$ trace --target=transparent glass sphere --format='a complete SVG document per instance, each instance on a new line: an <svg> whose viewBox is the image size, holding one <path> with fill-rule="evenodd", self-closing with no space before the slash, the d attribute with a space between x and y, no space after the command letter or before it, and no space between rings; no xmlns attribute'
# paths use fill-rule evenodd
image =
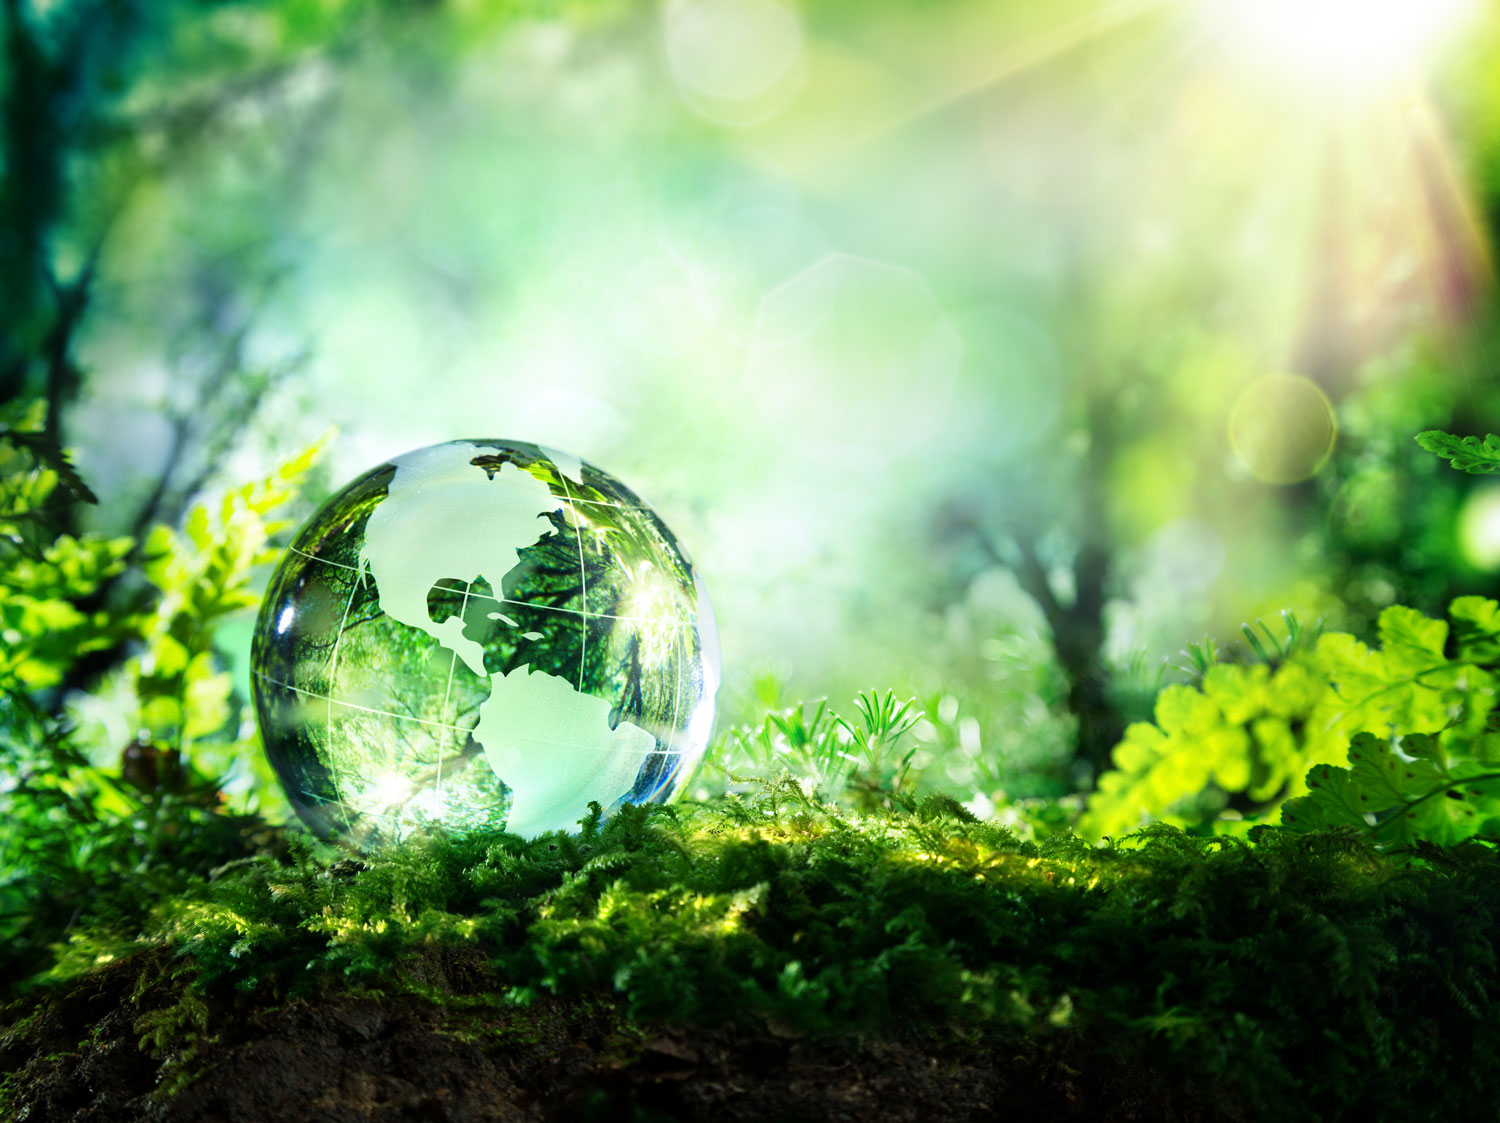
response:
<svg viewBox="0 0 1500 1123"><path fill-rule="evenodd" d="M574 456L522 442L465 439L408 452L362 476L331 498L300 530L271 579L259 616L252 653L253 687L266 752L299 815L320 835L342 835L360 844L397 840L425 827L462 831L499 827L524 835L575 828L593 800L610 812L622 803L666 802L688 781L708 742L720 670L716 629L708 598L685 552L654 512L616 479Z"/></svg>

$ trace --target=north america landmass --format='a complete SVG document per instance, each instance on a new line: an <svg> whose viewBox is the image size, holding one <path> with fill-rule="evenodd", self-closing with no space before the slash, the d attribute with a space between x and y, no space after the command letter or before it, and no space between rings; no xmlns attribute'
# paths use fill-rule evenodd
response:
<svg viewBox="0 0 1500 1123"><path fill-rule="evenodd" d="M486 582L497 591L506 587L505 577L521 564L521 552L557 532L542 516L556 509L558 500L545 483L509 462L487 467L475 463L486 450L465 442L450 442L398 456L385 498L373 510L366 525L359 566L375 581L380 609L398 622L427 633L492 687L471 735L497 776L512 791L506 830L525 835L572 827L593 800L608 808L631 790L645 756L658 749L654 735L626 719L610 725L611 702L580 691L579 685L524 663L507 673L490 673L484 664L482 645L465 635L462 616L432 619L427 592L441 581ZM516 626L500 612L489 613L495 627ZM568 462L558 457L558 473L564 474Z"/></svg>

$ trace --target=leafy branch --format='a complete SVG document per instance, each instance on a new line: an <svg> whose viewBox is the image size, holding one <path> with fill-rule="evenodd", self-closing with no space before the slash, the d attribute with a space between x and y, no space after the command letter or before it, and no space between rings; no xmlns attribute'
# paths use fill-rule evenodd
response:
<svg viewBox="0 0 1500 1123"><path fill-rule="evenodd" d="M1496 668L1500 668L1500 603L1471 595L1452 602L1448 621L1430 619L1405 605L1386 608L1378 623L1380 645L1372 647L1343 632L1311 636L1288 614L1285 642L1261 625L1264 637L1246 630L1259 661L1246 664L1209 662L1207 649L1199 648L1202 670L1192 685L1170 686L1157 697L1154 722L1133 724L1113 752L1114 768L1103 775L1078 826L1085 835L1115 836L1153 819L1220 833L1246 830L1254 821L1268 822L1285 799L1304 796L1321 769L1344 762L1352 738L1365 733L1378 738L1435 736L1451 759L1452 775L1461 779L1486 771L1472 763L1481 748L1497 698ZM1395 807L1365 790L1363 772L1349 800L1361 816L1372 802L1385 812ZM1481 828L1483 816L1464 816L1469 835ZM1430 839L1435 826L1418 816L1418 832ZM1305 808L1289 821L1314 822Z"/></svg>
<svg viewBox="0 0 1500 1123"><path fill-rule="evenodd" d="M54 435L45 431L4 426L0 426L0 440L8 443L17 448L23 448L33 456L38 466L49 470L56 475L59 484L76 500L97 505L99 500L80 475L66 450L60 447Z"/></svg>
<svg viewBox="0 0 1500 1123"><path fill-rule="evenodd" d="M1424 431L1414 438L1423 449L1449 461L1454 470L1475 475L1500 474L1500 435L1490 434L1481 439L1474 436L1459 436L1437 429Z"/></svg>
<svg viewBox="0 0 1500 1123"><path fill-rule="evenodd" d="M847 738L859 764L853 780L855 788L867 801L883 802L882 797L898 796L905 786L917 748L913 746L898 758L892 753L898 742L923 716L914 699L898 703L892 690L883 694L872 690L858 694L855 702L861 721L858 725L841 716L836 719L839 728Z"/></svg>
<svg viewBox="0 0 1500 1123"><path fill-rule="evenodd" d="M250 768L269 781L215 643L219 626L258 600L250 585L255 568L270 558L269 538L287 525L278 518L317 451L296 457L264 481L231 490L220 503L197 506L182 531L159 525L145 539L59 533L65 493L72 492L46 438L38 436L41 405L0 414L9 425L0 444L0 777L0 975L27 974L46 964L73 925L109 912L127 926L138 923L150 893L172 892L246 850L264 831L258 795L231 806L223 778L233 769ZM130 595L106 603L100 592L110 581L130 576ZM79 675L88 660L107 655L99 670Z"/></svg>

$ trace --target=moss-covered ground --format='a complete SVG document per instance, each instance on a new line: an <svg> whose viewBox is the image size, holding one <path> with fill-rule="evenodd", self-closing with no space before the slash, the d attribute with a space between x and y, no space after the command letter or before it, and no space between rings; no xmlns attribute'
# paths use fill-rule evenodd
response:
<svg viewBox="0 0 1500 1123"><path fill-rule="evenodd" d="M833 810L784 782L753 798L636 809L529 842L507 834L425 840L355 860L298 842L222 869L201 883L153 903L145 929L99 919L77 930L49 973L13 991L0 1023L0 1106L14 1119L799 1118L992 1118L1026 1107L1034 1119L1491 1119L1500 1096L1500 1029L1487 1006L1500 981L1492 936L1500 922L1500 859L1484 844L1380 855L1352 836L1259 830L1252 842L1199 838L1163 826L1101 848L1064 836L1028 842L941 799L864 818Z"/></svg>

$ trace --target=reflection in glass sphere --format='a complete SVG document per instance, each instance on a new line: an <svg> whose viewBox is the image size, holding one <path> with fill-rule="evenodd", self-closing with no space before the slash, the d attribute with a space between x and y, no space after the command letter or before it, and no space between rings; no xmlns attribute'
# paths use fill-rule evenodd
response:
<svg viewBox="0 0 1500 1123"><path fill-rule="evenodd" d="M575 457L527 443L474 439L436 445L400 456L360 477L329 500L298 533L272 578L262 606L252 654L253 686L266 751L299 815L320 835L340 834L362 844L393 841L430 826L453 831L500 827L525 835L574 827L594 800L609 812L624 802L666 802L683 788L707 745L720 673L716 628L705 590L684 551L653 511L614 478Z"/></svg>

